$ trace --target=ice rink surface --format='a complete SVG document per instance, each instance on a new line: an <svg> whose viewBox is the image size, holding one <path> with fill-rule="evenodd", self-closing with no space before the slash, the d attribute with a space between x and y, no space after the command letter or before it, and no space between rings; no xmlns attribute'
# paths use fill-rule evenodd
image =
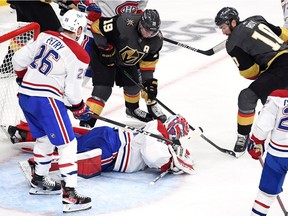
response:
<svg viewBox="0 0 288 216"><path fill-rule="evenodd" d="M75 213L71 215L96 216L101 215L110 216L160 215L223 216L249 216L257 192L261 171L260 163L254 160L246 153L241 157L237 159L219 151L194 132L190 132L190 138L182 141L190 149L195 162L196 175L184 176L167 175L153 186L149 186L149 182L159 175L157 171L149 170L132 174L110 173L103 173L99 176L87 180L79 178L79 192L92 197L93 201L92 210ZM237 68L224 50L212 56L207 56L164 42L164 46L156 69L155 76L159 81L158 99L176 113L183 115L189 121L190 125L196 128L200 126L204 129L204 135L222 148L233 149L236 136L237 97L240 90L247 87L250 82L239 75ZM222 0L215 1L209 0L196 1L180 0L176 1L150 0L147 8L154 8L159 11L162 21L163 36L206 51L226 38L215 30L213 21L216 14L223 6L234 6L239 12L241 20L252 15L262 15L269 21L277 25L283 26L283 19L280 1L240 0L242 1ZM0 215L13 215L17 216L40 215L51 216L62 215L61 196L32 196L28 194L29 187L23 175L18 166L18 162L26 159L32 155L22 153L14 148L8 139L2 136L0 146ZM105 117L128 124L137 125L137 123L126 117L122 89L114 87L112 95L107 103L103 113ZM0 23L12 22L16 20L15 13L11 13L9 6L0 7ZM270 209L269 215L274 216L284 215L276 200ZM288 209L288 187L285 183L281 198ZM89 97L92 90L90 82L84 89L84 98ZM96 126L107 124L99 121ZM145 105L141 101L141 108L145 110ZM260 103L257 112L261 108ZM74 125L78 123L73 120Z"/></svg>

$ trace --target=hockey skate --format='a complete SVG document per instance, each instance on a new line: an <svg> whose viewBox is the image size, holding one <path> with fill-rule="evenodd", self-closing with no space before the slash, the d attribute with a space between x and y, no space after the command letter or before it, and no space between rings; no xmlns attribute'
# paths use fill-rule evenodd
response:
<svg viewBox="0 0 288 216"><path fill-rule="evenodd" d="M151 114L154 119L159 119L163 124L167 119L167 117L162 111L158 105L156 101L155 103L148 105L147 103L147 108L149 113Z"/></svg>
<svg viewBox="0 0 288 216"><path fill-rule="evenodd" d="M65 187L65 182L61 180L63 195L62 194L63 212L65 213L79 211L90 209L92 207L91 198L80 194L74 189L76 188Z"/></svg>
<svg viewBox="0 0 288 216"><path fill-rule="evenodd" d="M35 173L34 173L32 177L32 179L30 183L31 184L31 188L29 192L32 195L54 195L61 194L61 184L53 180L48 176L50 175L44 176L40 176ZM33 171L32 172L33 174Z"/></svg>
<svg viewBox="0 0 288 216"><path fill-rule="evenodd" d="M144 122L148 122L152 120L153 120L152 116L148 113L144 111L139 108L134 109L134 110L127 108L126 109L126 113L128 117L134 118Z"/></svg>
<svg viewBox="0 0 288 216"><path fill-rule="evenodd" d="M238 135L234 148L234 152L239 153L244 153L247 147L249 139L249 135L244 135L238 134Z"/></svg>

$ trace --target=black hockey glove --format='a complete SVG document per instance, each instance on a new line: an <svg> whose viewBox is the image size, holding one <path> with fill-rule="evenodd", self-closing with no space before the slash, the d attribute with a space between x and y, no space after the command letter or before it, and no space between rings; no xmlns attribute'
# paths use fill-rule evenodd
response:
<svg viewBox="0 0 288 216"><path fill-rule="evenodd" d="M143 84L145 91L142 91L141 95L143 99L144 98L147 102L148 98L150 100L154 100L152 99L156 98L157 94L158 80L154 78L146 80L143 83Z"/></svg>
<svg viewBox="0 0 288 216"><path fill-rule="evenodd" d="M69 0L65 1L58 0L57 3L59 6L60 11L60 15L62 16L69 10L73 8L69 7L69 5L73 4L75 5L73 0Z"/></svg>
<svg viewBox="0 0 288 216"><path fill-rule="evenodd" d="M100 62L106 66L111 67L113 67L115 65L116 61L116 51L113 45L109 44L107 48L105 48L98 46L98 53Z"/></svg>

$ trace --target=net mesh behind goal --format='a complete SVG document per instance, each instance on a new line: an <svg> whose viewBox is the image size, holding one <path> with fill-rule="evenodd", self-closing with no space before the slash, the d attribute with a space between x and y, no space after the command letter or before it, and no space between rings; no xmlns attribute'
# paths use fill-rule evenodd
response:
<svg viewBox="0 0 288 216"><path fill-rule="evenodd" d="M0 78L0 125L3 131L6 132L9 125L14 125L18 124L23 115L18 103L17 92L18 86L16 82L16 75L12 63L12 58L15 52L25 45L34 41L38 35L40 31L40 26L36 23L30 23L16 22L18 23L6 24L0 26Z"/></svg>

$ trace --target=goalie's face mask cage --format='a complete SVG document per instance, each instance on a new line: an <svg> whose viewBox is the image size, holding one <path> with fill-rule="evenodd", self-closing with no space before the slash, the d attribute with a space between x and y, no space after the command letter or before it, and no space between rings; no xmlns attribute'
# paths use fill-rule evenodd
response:
<svg viewBox="0 0 288 216"><path fill-rule="evenodd" d="M139 31L144 38L150 38L156 36L159 32L160 27L161 23L160 17L157 11L155 10L150 9L146 9L141 16L138 27Z"/></svg>
<svg viewBox="0 0 288 216"><path fill-rule="evenodd" d="M232 20L236 20L237 24L239 22L239 18L238 13L236 9L231 7L224 7L218 12L215 18L215 24L219 27L221 28L225 26L225 24L228 25L229 28L231 28L231 24Z"/></svg>
<svg viewBox="0 0 288 216"><path fill-rule="evenodd" d="M179 115L172 115L174 116L170 116L165 122L164 125L168 133L169 137L169 139L173 140L177 140L184 136L188 135L189 131L189 126L187 121L186 120L186 119Z"/></svg>

